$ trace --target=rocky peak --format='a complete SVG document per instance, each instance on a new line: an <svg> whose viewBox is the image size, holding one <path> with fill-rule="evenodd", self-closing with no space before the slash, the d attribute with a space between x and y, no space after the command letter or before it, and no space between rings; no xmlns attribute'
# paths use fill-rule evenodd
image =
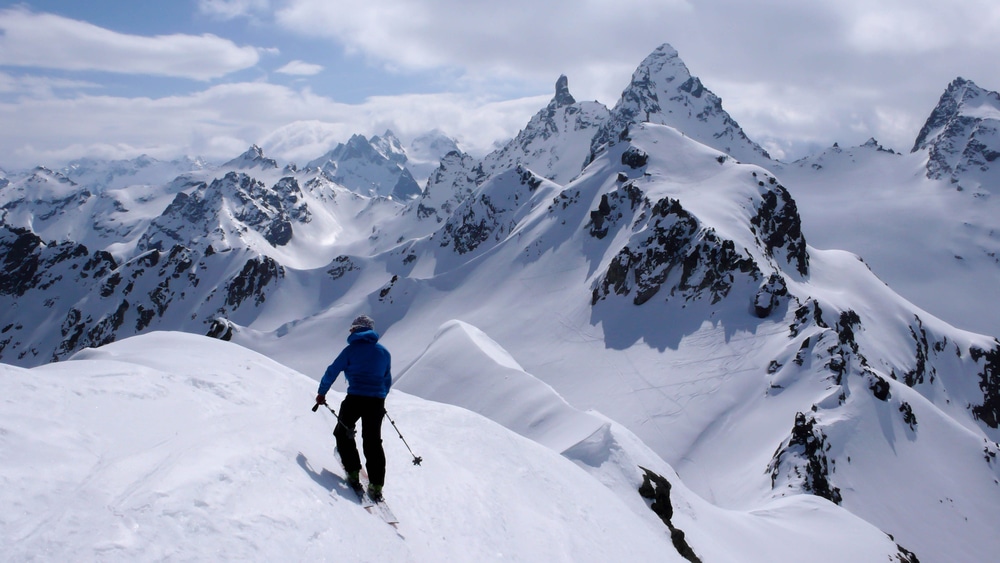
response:
<svg viewBox="0 0 1000 563"><path fill-rule="evenodd" d="M995 184L997 172L991 165L1000 155L1000 94L981 88L970 80L959 77L950 83L919 133L911 152L928 149L927 177L935 179L948 179L962 189L978 185Z"/></svg>
<svg viewBox="0 0 1000 563"><path fill-rule="evenodd" d="M308 163L307 169L320 170L332 181L362 195L371 196L391 197L397 200L406 201L420 195L421 189L405 166L406 157L398 139L388 130L383 137L373 136L370 140L359 134L353 135L346 144L342 143L323 156Z"/></svg>
<svg viewBox="0 0 1000 563"><path fill-rule="evenodd" d="M263 151L258 145L254 144L245 152L236 158L225 163L224 167L230 169L240 169L259 168L263 169L278 168L277 162L273 159L265 157Z"/></svg>
<svg viewBox="0 0 1000 563"><path fill-rule="evenodd" d="M555 105L555 107L561 107L574 104L577 102L576 101L569 91L568 84L568 79L565 75L561 75L558 79L555 86L555 95L550 105Z"/></svg>
<svg viewBox="0 0 1000 563"><path fill-rule="evenodd" d="M887 149L880 144L874 137L870 137L861 147L867 149L872 149L878 152L885 152L891 154L896 154L893 149Z"/></svg>
<svg viewBox="0 0 1000 563"><path fill-rule="evenodd" d="M400 140L396 137L392 131L387 129L382 136L374 136L369 139L369 142L376 151L388 160L401 166L405 165L407 161L407 157Z"/></svg>
<svg viewBox="0 0 1000 563"><path fill-rule="evenodd" d="M566 183L579 174L587 160L589 141L606 121L609 113L606 107L597 102L577 102L569 91L567 78L563 74L556 82L555 95L548 105L535 114L517 136L501 148L486 156L483 162L483 169L489 174L495 174L519 166L523 166L546 178L562 184Z"/></svg>
<svg viewBox="0 0 1000 563"><path fill-rule="evenodd" d="M747 137L739 125L722 107L721 99L704 86L698 77L692 76L676 50L668 44L663 44L651 53L637 68L619 101L611 111L611 117L591 142L591 151L594 155L606 144L616 142L631 125L646 122L672 126L699 142L731 155L741 161L760 164L770 162L770 157L764 149Z"/></svg>

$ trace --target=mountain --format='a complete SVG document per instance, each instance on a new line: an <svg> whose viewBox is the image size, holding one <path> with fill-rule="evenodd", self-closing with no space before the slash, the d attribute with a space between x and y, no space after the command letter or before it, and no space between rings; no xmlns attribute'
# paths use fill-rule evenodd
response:
<svg viewBox="0 0 1000 563"><path fill-rule="evenodd" d="M397 230L381 238L395 240L425 236L451 215L457 206L475 192L480 185L493 175L518 167L540 177L563 184L580 174L588 157L590 141L599 128L608 118L609 110L598 102L577 102L568 89L568 77L560 76L556 81L554 96L547 106L536 113L516 136L501 147L478 160L459 151L451 151L441 159L439 167L428 179L423 195L410 203L404 214L416 217L417 229L407 224L404 231Z"/></svg>
<svg viewBox="0 0 1000 563"><path fill-rule="evenodd" d="M959 77L950 84L920 131L911 152L928 151L927 176L934 179L947 179L959 189L982 190L996 194L996 187L1000 181L1000 167L993 164L1000 155L1000 94L982 89L972 82Z"/></svg>
<svg viewBox="0 0 1000 563"><path fill-rule="evenodd" d="M376 195L406 201L420 195L421 189L405 166L406 158L399 142L391 132L387 131L382 137L377 136L367 139L360 135L354 135L346 144L342 143L323 156L308 163L305 168L321 170L334 182L363 195Z"/></svg>
<svg viewBox="0 0 1000 563"><path fill-rule="evenodd" d="M84 346L98 346L135 333L164 328L182 329L200 333L224 330L230 320L251 324L274 286L294 269L340 267L339 252L400 207L389 200L364 198L312 171L291 175L270 165L227 171L212 169L182 175L162 186L133 186L94 193L57 172L41 168L2 191L4 224L0 230L0 246L5 267L0 286L0 301L4 306L0 350L5 360L30 366L64 358ZM300 303L288 308L301 310L314 304Z"/></svg>
<svg viewBox="0 0 1000 563"><path fill-rule="evenodd" d="M1000 214L994 192L1000 183L999 168L988 159L991 135L998 122L989 115L1000 115L1000 96L960 78L951 83L930 115L911 152L899 155L882 148L873 140L860 147L834 147L808 158L772 169L783 178L799 205L808 238L816 247L847 249L860 255L879 277L906 298L955 325L986 334L1000 335Z"/></svg>
<svg viewBox="0 0 1000 563"><path fill-rule="evenodd" d="M483 163L485 169L495 171L509 169L519 164L546 178L561 184L567 183L582 171L588 152L590 141L597 130L608 120L609 114L607 108L598 102L577 102L569 91L567 77L561 75L556 83L554 96L547 106L534 115L523 130L503 147L486 156Z"/></svg>
<svg viewBox="0 0 1000 563"><path fill-rule="evenodd" d="M203 159L186 157L171 161L163 161L144 155L128 160L104 160L85 158L75 160L59 171L77 184L84 186L96 193L139 185L161 184L179 175L204 170L210 166Z"/></svg>
<svg viewBox="0 0 1000 563"><path fill-rule="evenodd" d="M223 164L223 168L230 169L246 169L259 168L266 169L279 167L277 163L274 159L265 157L262 149L256 145L252 145L245 153Z"/></svg>
<svg viewBox="0 0 1000 563"><path fill-rule="evenodd" d="M908 202L926 207L925 192L988 202L923 175L925 151L900 156L870 143L779 168L756 149L667 45L645 59L613 110L575 101L561 77L553 97L516 138L481 160L456 151L446 154L421 195L406 202L365 189L395 165L398 143L358 136L304 169L220 168L183 174L160 188L141 187L142 217L88 245L76 241L92 232L85 222L61 238L42 237L33 228L49 201L70 218L86 189L41 170L31 190L14 181L0 195L32 193L6 212L22 221L0 232L5 278L0 286L0 353L5 361L44 372L81 350L159 329L209 334L260 352L289 369L317 378L330 361L352 316L371 314L393 356L401 392L474 411L492 421L504 440L534 439L539 448L525 474L504 464L506 478L537 474L545 486L525 496L599 495L570 471L581 467L618 499L648 518L650 505L633 494L640 486L659 506L654 537L636 540L662 554L665 525L678 556L692 552L713 560L988 560L1000 547L991 526L1000 519L997 454L1000 449L1000 340L958 329L894 292L855 254L812 243L809 220L824 210L850 226L852 214L879 200L875 190L840 209L823 210L817 190L871 168L885 181L908 169L916 187ZM503 504L493 499L515 485L509 478L474 498L505 516L532 503L521 495ZM490 457L450 464L443 482L468 483L494 460ZM122 356L113 346L79 353L78 359ZM453 418L439 425L451 433L483 423ZM883 222L898 228L915 218L903 209ZM549 455L572 462L555 470L534 463ZM465 433L450 452L466 450L476 437ZM191 385L233 393L225 377L221 383ZM614 533L624 546L640 524ZM341 185L347 170L368 184ZM567 539L556 552L584 553ZM134 217L125 203L116 218Z"/></svg>
<svg viewBox="0 0 1000 563"><path fill-rule="evenodd" d="M770 160L768 153L745 135L742 129L723 108L721 99L703 85L699 79L691 74L675 49L668 44L663 44L647 57L633 73L631 81L612 110L610 117L592 141L591 152L596 154L604 144L612 143L632 125L647 122L668 125L683 131L695 140L721 151L743 162L766 165Z"/></svg>

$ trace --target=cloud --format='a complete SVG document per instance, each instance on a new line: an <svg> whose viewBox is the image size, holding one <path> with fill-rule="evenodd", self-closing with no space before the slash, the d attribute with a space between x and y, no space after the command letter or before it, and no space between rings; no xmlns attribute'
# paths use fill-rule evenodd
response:
<svg viewBox="0 0 1000 563"><path fill-rule="evenodd" d="M258 51L251 47L240 47L228 40L208 34L198 36L179 34L148 37L118 33L92 24L51 14L38 14L17 8L0 11L0 65L81 71L96 71L189 78L199 80L208 80L256 65L259 59Z"/></svg>
<svg viewBox="0 0 1000 563"><path fill-rule="evenodd" d="M270 7L270 0L198 0L198 12L224 20L230 20L242 17L252 17L259 13L263 13L268 11Z"/></svg>
<svg viewBox="0 0 1000 563"><path fill-rule="evenodd" d="M14 76L0 71L0 94L11 94L21 96L30 96L38 98L51 97L58 91L74 91L99 89L103 86L94 82L42 76Z"/></svg>
<svg viewBox="0 0 1000 563"><path fill-rule="evenodd" d="M44 97L0 104L0 122L18 135L0 135L0 167L20 169L37 165L60 166L70 159L93 155L109 158L131 158L144 153L164 160L189 155L218 160L232 159L253 143L261 145L270 156L300 162L315 158L357 132L368 136L391 129L405 141L436 127L459 140L464 149L481 156L493 148L494 141L512 137L552 96L505 101L475 98L459 94L431 94L371 98L360 104L343 104L306 89L296 90L283 86L257 82L217 85L189 95L155 98L133 98L81 95L71 98Z"/></svg>
<svg viewBox="0 0 1000 563"><path fill-rule="evenodd" d="M616 98L638 61L664 41L662 23L692 10L687 0L593 0L585 2L574 0L510 0L503 2L439 0L291 0L275 12L276 23L296 33L333 39L349 51L385 68L402 73L454 68L461 69L463 86L490 90L494 84L505 81L545 88L563 73L585 86L584 100L599 88L601 98L609 97L603 78L613 68L614 84L610 92ZM588 87L593 81L602 83L596 89Z"/></svg>
<svg viewBox="0 0 1000 563"><path fill-rule="evenodd" d="M295 60L288 63L275 71L276 72L290 75L305 76L315 75L323 71L324 67L320 65L308 63L299 60Z"/></svg>

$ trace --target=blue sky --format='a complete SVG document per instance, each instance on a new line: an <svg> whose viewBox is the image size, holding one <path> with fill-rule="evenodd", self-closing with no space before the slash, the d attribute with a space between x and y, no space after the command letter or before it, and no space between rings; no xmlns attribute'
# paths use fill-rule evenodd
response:
<svg viewBox="0 0 1000 563"><path fill-rule="evenodd" d="M990 90L1000 90L995 54L1000 53L1000 3L993 0L764 0L506 0L184 0L160 2L30 0L0 3L0 167L58 166L77 157L128 158L143 154L165 159L188 155L227 160L255 142L276 158L304 162L357 133L373 135L390 128L404 140L436 128L457 139L465 150L479 155L517 132L551 97L557 76L566 74L575 98L613 105L640 61L661 43L673 44L693 74L723 99L723 105L752 138L781 159L791 160L832 144L856 145L873 136L888 147L908 152L920 127L949 82L960 75Z"/></svg>

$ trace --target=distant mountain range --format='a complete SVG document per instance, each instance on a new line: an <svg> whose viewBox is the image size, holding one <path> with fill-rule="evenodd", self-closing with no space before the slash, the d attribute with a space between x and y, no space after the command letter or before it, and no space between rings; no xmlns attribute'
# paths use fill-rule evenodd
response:
<svg viewBox="0 0 1000 563"><path fill-rule="evenodd" d="M354 314L372 314L397 360L396 371L412 393L482 411L489 409L434 387L426 374L407 384L407 368L425 365L437 329L457 319L496 340L523 368L581 411L593 410L622 424L671 465L688 487L719 507L749 510L787 495L814 494L851 512L891 535L902 548L898 560L986 560L1000 548L992 527L999 520L1000 342L926 310L964 307L986 318L999 310L993 295L1000 265L994 197L1000 182L1000 97L960 78L950 85L908 154L887 150L873 140L860 147L831 149L795 163L776 162L748 136L668 44L642 61L614 108L574 100L565 77L557 79L554 97L515 138L480 160L435 132L421 139L412 163L436 165L421 188L408 166L412 159L395 136L354 137L302 167L278 164L257 146L219 167L196 161L79 162L62 171L40 169L6 176L1 192L0 360L31 367L152 330L179 330L232 340L306 373L320 375ZM910 301L891 289L903 283Z"/></svg>

